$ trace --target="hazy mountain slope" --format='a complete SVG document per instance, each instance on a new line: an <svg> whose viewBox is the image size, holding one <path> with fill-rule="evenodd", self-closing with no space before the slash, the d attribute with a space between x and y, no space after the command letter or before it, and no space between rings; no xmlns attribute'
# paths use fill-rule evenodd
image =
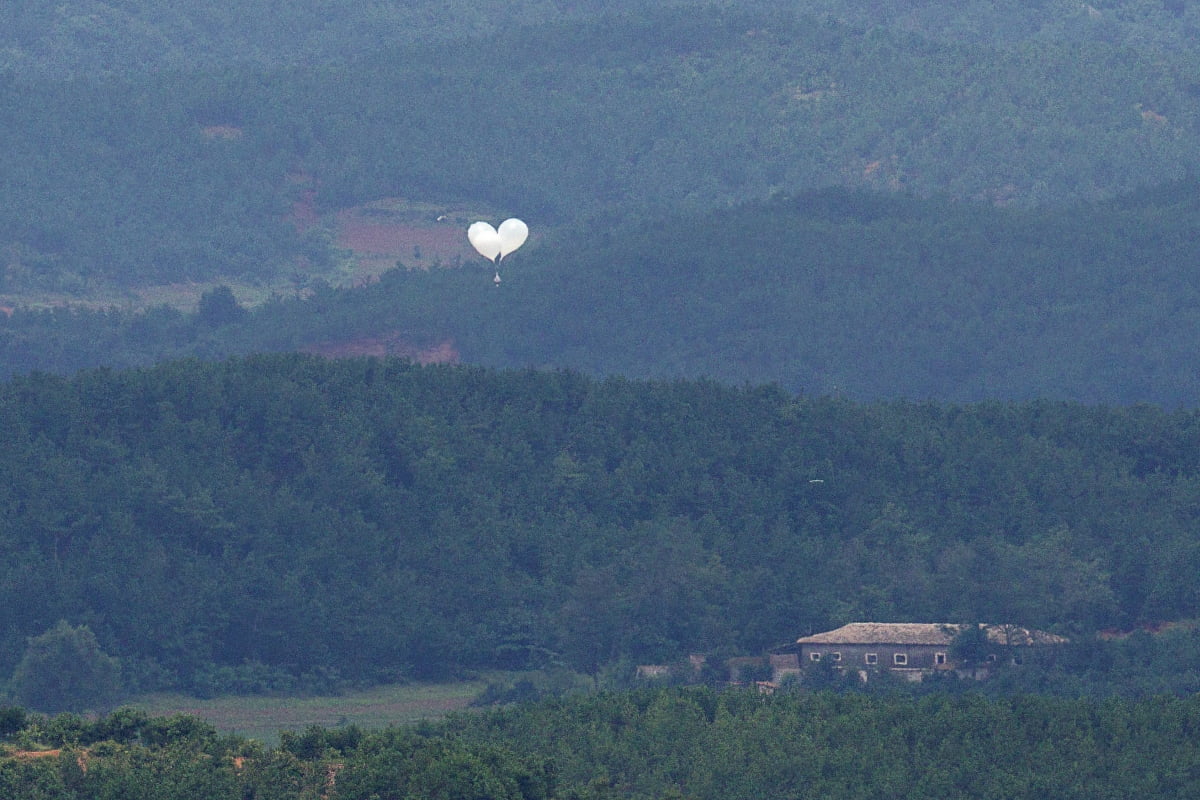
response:
<svg viewBox="0 0 1200 800"><path fill-rule="evenodd" d="M1002 46L1031 41L1085 41L1106 42L1150 52L1177 52L1195 49L1200 31L1200 7L1183 0L1097 0L1091 3L1068 0L968 0L948 6L935 0L893 0L886 2L849 2L845 0L811 0L804 3L805 12L816 15L826 14L843 21L860 25L885 27L914 32L935 39Z"/></svg>
<svg viewBox="0 0 1200 800"><path fill-rule="evenodd" d="M446 320L465 359L496 364L549 363L630 375L708 375L729 381L777 381L790 388L847 394L857 398L901 397L955 399L1052 397L1105 402L1149 402L1189 406L1200 403L1200 380L1191 366L1199 359L1200 287L1195 272L1200 250L1193 233L1200 225L1197 184L1192 181L1112 203L1071 207L1054 212L999 210L984 206L831 191L700 216L673 218L622 229L581 252L536 254L550 263L525 279L514 257L509 283L494 300L471 298L494 315L481 334Z"/></svg>
<svg viewBox="0 0 1200 800"><path fill-rule="evenodd" d="M284 4L270 0L229 0L129 2L125 0L76 0L55 4L26 0L10 0L0 10L0 70L28 76L123 74L153 70L209 70L234 64L313 65L352 59L369 51L402 43L484 36L515 28L590 19L606 15L644 16L668 6L688 8L700 16L721 8L752 10L780 19L802 13L818 19L826 16L862 27L884 27L937 39L999 47L1033 40L1105 42L1160 53L1194 50L1200 37L1200 9L1182 0L1100 0L1089 4L1072 0L972 0L951 5L923 0L892 2L849 2L845 0L812 0L799 5L778 0L743 0L737 3L678 0L666 4L632 0L594 0L566 3L549 0L519 0L515 2L443 0L352 2L345 0L298 0Z"/></svg>
<svg viewBox="0 0 1200 800"><path fill-rule="evenodd" d="M272 0L228 0L129 2L125 0L75 0L57 5L28 0L13 0L0 9L0 70L22 75L59 77L106 74L118 75L165 69L188 71L220 69L233 64L275 66L288 64L315 65L352 59L368 51L401 43L490 35L500 28L591 17L625 4L618 2L558 3L547 0L520 0L516 2L437 0L354 2L347 0L297 0L283 3Z"/></svg>
<svg viewBox="0 0 1200 800"><path fill-rule="evenodd" d="M353 290L320 289L309 300L275 300L247 314L213 305L192 316L161 309L147 313L18 311L0 319L0 375L33 370L69 371L83 366L145 364L182 355L216 356L257 351L307 349L325 353L384 352L413 356L424 350L492 366L554 366L639 377L707 375L731 382L776 382L789 388L867 398L899 397L967 400L1041 397L1115 403L1151 402L1176 407L1200 403L1197 372L1200 288L1195 275L1200 192L1194 179L1108 202L1044 210L997 209L992 206L832 189L720 211L573 227L531 242L504 262L504 283L495 288L482 258L460 269L390 271L376 284Z"/></svg>
<svg viewBox="0 0 1200 800"><path fill-rule="evenodd" d="M1185 57L1148 60L1143 53L1102 43L1037 43L1000 51L824 22L744 14L665 11L649 16L506 31L489 40L389 48L343 65L263 71L231 67L207 78L173 73L100 82L0 82L0 245L7 255L2 285L12 292L33 286L83 293L91 286L236 276L246 281L328 269L335 257L319 227L301 235L287 218L306 191L319 213L391 195L444 203L471 201L521 215L536 227L584 218L609 226L616 219L680 208L704 210L826 184L861 185L1025 205L1102 197L1187 174L1200 150L1200 98L1191 92L1195 72Z"/></svg>

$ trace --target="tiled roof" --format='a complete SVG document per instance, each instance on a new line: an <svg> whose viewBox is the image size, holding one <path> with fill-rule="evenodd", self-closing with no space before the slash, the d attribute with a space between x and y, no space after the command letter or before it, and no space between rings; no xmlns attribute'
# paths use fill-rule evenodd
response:
<svg viewBox="0 0 1200 800"><path fill-rule="evenodd" d="M845 625L835 630L799 638L797 644L837 644L844 645L889 644L949 646L963 626L952 623L880 623L858 622ZM1006 625L983 625L989 640L998 645L1060 644L1068 641L1063 637L1041 631Z"/></svg>

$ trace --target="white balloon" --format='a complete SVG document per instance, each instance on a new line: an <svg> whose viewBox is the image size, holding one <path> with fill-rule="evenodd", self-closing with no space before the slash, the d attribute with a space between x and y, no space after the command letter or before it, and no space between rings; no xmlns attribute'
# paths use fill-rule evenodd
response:
<svg viewBox="0 0 1200 800"><path fill-rule="evenodd" d="M500 234L487 222L478 221L469 226L467 233L469 241L479 253L490 261L498 262L502 252L502 242Z"/></svg>
<svg viewBox="0 0 1200 800"><path fill-rule="evenodd" d="M500 254L501 259L517 249L526 241L529 232L528 227L522 220L515 218L510 218L501 223L497 232L501 243Z"/></svg>

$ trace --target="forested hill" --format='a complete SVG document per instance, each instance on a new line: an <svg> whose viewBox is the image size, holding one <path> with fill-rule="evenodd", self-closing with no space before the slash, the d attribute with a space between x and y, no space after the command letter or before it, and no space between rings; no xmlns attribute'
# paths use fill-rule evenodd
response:
<svg viewBox="0 0 1200 800"><path fill-rule="evenodd" d="M353 290L320 289L308 300L276 300L248 312L226 291L209 293L195 316L158 308L145 313L19 310L0 320L0 375L37 370L64 372L93 365L142 365L184 355L211 357L268 350L362 351L366 348L413 354L427 348L475 364L497 367L552 366L631 377L711 377L727 382L775 382L787 389L865 399L894 398L957 400L1052 398L1118 404L1145 402L1182 408L1200 406L1200 279L1200 182L1188 180L1106 202L1035 211L834 189L707 213L648 216L640 220L568 227L529 244L505 262L504 283L493 287L484 260L461 269L392 270L376 284Z"/></svg>
<svg viewBox="0 0 1200 800"><path fill-rule="evenodd" d="M1200 151L1199 59L1191 48L1152 51L1120 41L1035 39L1007 47L932 40L912 33L784 13L660 9L640 14L526 27L500 26L489 39L397 43L333 63L252 66L224 62L201 74L179 71L54 81L5 73L0 81L0 252L6 253L0 288L7 294L40 289L79 295L105 288L224 277L252 283L331 273L337 258L327 230L333 214L351 205L392 197L518 214L537 227L589 219L601 226L642 215L713 209L829 185L854 185L1029 206L1102 198L1186 175ZM293 213L303 197L324 224L298 230Z"/></svg>
<svg viewBox="0 0 1200 800"><path fill-rule="evenodd" d="M65 621L90 626L103 650L121 661L129 686L232 687L239 669L372 680L442 675L467 667L565 664L589 673L617 660L659 661L694 652L757 652L848 620L1000 620L1085 634L1098 628L1192 616L1200 593L1200 551L1193 529L1200 488L1200 414L1048 403L971 405L858 404L755 387L727 388L712 382L595 381L572 373L415 366L394 360L261 356L216 363L185 361L137 371L88 371L67 379L36 374L0 385L5 446L0 453L0 538L0 674L9 675L32 637Z"/></svg>
<svg viewBox="0 0 1200 800"><path fill-rule="evenodd" d="M460 324L446 327L469 360L501 365L553 364L635 376L706 375L729 381L776 381L789 388L861 398L1020 399L1041 397L1115 403L1154 402L1176 407L1200 405L1199 340L1200 182L1189 180L1108 203L1029 211L832 190L704 215L658 219L622 228L575 253L570 238L544 257L544 270L525 279L514 257L507 295L491 303L471 294L469 301L494 311L478 331Z"/></svg>
<svg viewBox="0 0 1200 800"><path fill-rule="evenodd" d="M969 0L949 6L934 0L905 0L865 3L848 0L810 0L804 4L806 13L831 16L850 23L917 32L929 38L1004 46L1032 42L1065 42L1100 41L1142 49L1147 52L1179 52L1194 48L1200 28L1200 9L1185 0L1108 0L1085 3L1072 0Z"/></svg>
<svg viewBox="0 0 1200 800"><path fill-rule="evenodd" d="M72 77L102 75L125 75L156 70L203 71L233 64L276 66L288 64L317 65L351 59L359 54L401 42L484 36L503 28L598 15L614 2L575 3L570 10L547 0L473 0L407 0L403 3L363 3L350 0L293 0L284 4L267 0L206 0L200 3L177 0L131 3L118 0L77 0L61 5L13 0L0 11L0 68L22 76Z"/></svg>
<svg viewBox="0 0 1200 800"><path fill-rule="evenodd" d="M715 0L677 0L649 5L643 0L592 0L570 3L547 0L409 0L403 3L362 3L351 0L295 0L284 4L263 0L207 0L202 3L162 0L151 3L130 3L119 0L77 0L62 4L10 0L0 11L0 69L20 75L73 76L128 73L167 69L186 71L237 63L269 65L339 61L401 41L442 40L472 36L482 37L501 30L609 16L645 14L667 4L701 15L734 5L774 16L795 15L795 4L776 0L741 0L737 4ZM811 0L803 5L807 14L872 26L917 32L929 37L999 46L1030 41L1100 41L1144 48L1152 52L1176 52L1194 47L1200 28L1200 13L1186 1L1098 0L1090 4L1060 0L969 0L951 5L925 0L865 4L851 0Z"/></svg>

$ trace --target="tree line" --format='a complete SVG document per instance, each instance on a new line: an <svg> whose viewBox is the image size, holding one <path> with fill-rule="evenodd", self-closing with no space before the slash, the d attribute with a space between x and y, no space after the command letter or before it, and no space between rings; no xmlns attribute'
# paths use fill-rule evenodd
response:
<svg viewBox="0 0 1200 800"><path fill-rule="evenodd" d="M464 715L410 729L313 728L283 735L277 748L222 735L192 717L151 718L125 709L91 722L67 715L45 718L14 708L0 708L0 786L8 796L44 800L84 800L116 796L179 800L219 800L248 797L283 800L320 796L336 800L398 799L602 800L608 798L863 798L912 792L935 797L1185 797L1197 790L1197 699L1094 700L1027 697L989 700L977 696L910 698L819 693L761 696L745 691L723 692L701 689L604 693ZM57 756L30 758L32 748L61 747Z"/></svg>

